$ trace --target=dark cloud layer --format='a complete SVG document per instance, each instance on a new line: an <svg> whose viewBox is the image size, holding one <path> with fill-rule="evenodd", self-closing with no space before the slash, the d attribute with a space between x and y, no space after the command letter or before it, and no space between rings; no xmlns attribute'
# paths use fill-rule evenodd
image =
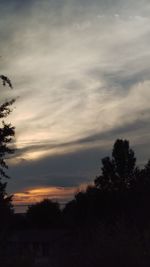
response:
<svg viewBox="0 0 150 267"><path fill-rule="evenodd" d="M100 162L100 158L104 155L104 151L97 148L93 149L82 151L72 153L68 153L67 155L54 156L44 158L37 161L23 161L19 166L11 167L10 172L12 176L17 178L9 180L9 190L23 190L23 188L33 187L40 186L64 186L66 187L71 186L75 186L79 187L81 183L92 181L97 173L99 172Z"/></svg>
<svg viewBox="0 0 150 267"><path fill-rule="evenodd" d="M73 187L77 186L78 187L83 183L93 182L96 176L96 175L100 174L101 160L102 158L111 154L112 149L114 141L119 138L126 138L127 140L131 139L131 146L135 151L137 158L137 163L141 165L145 164L150 157L149 147L147 147L147 142L149 142L150 138L145 136L145 130L150 131L150 126L147 121L138 120L133 124L124 126L102 134L97 134L77 141L72 144L61 144L60 146L64 146L87 144L76 151L60 155L54 155L43 157L42 159L32 160L26 160L22 159L18 165L10 167L10 175L17 178L11 180L9 183L9 190L20 190L20 192L24 188L40 186L56 186ZM41 144L40 146L26 148L26 150L29 149L29 151L33 149L38 151L45 146ZM86 148L88 143L92 144L92 148ZM140 129L140 137L136 134ZM137 139L137 142L134 141ZM21 160L21 153L20 158Z"/></svg>

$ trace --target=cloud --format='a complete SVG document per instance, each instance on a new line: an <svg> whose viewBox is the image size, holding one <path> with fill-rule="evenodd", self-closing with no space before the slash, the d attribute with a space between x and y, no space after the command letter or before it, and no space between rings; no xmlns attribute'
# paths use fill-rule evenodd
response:
<svg viewBox="0 0 150 267"><path fill-rule="evenodd" d="M49 187L43 188L43 187L41 188L36 188L27 190L29 191L15 193L13 197L13 201L14 205L30 205L36 202L40 202L41 201L45 198L51 199L57 201L63 202L71 199L75 193L76 189L74 188L53 187Z"/></svg>
<svg viewBox="0 0 150 267"><path fill-rule="evenodd" d="M149 105L150 95L149 91L150 83L150 54L149 50L150 34L150 18L149 14L150 6L149 1L97 1L82 0L72 1L30 1L22 2L13 0L8 4L1 0L0 34L2 38L0 45L1 55L1 72L8 75L12 80L15 88L13 92L5 91L2 95L3 99L10 97L19 97L16 103L16 107L9 120L16 126L16 146L18 150L11 162L11 171L14 181L9 181L9 190L14 192L19 189L23 190L28 184L34 187L36 183L40 186L55 185L75 186L85 181L89 181L91 176L96 174L98 166L96 162L110 150L113 143L117 137L130 139L134 147L139 153L140 163L149 155L147 150L139 149L144 139L144 147L149 146L149 127L150 111Z"/></svg>

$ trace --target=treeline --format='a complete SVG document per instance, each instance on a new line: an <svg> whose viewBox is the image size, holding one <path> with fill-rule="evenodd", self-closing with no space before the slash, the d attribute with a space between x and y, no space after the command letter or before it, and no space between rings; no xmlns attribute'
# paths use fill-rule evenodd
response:
<svg viewBox="0 0 150 267"><path fill-rule="evenodd" d="M141 229L149 226L150 220L150 160L143 168L139 168L136 164L136 158L133 150L131 149L127 140L122 140L118 139L114 144L111 157L106 157L102 159L101 173L94 181L94 186L88 186L85 191L80 191L75 195L73 200L67 203L63 210L61 210L58 203L50 200L46 199L39 203L29 206L25 216L15 215L15 223L16 227L22 227L41 228L81 226L90 225L96 222L100 222L108 226L115 226L119 221L123 221L131 226Z"/></svg>
<svg viewBox="0 0 150 267"><path fill-rule="evenodd" d="M86 190L78 192L75 196L73 200L67 203L63 210L61 210L58 203L50 200L46 199L39 203L29 206L25 215L18 214L14 214L9 221L10 229L10 236L19 233L31 233L36 231L37 235L43 233L43 230L47 232L55 233L57 237L55 241L50 246L49 266L61 267L78 266L94 267L105 266L137 266L141 267L150 265L150 173L150 161L142 168L137 167L135 155L127 140L117 140L114 144L111 157L106 157L102 159L101 174L95 178L93 186L87 186ZM15 266L35 266L30 258L26 258L28 263L17 255ZM14 260L11 259L9 267L13 267ZM3 266L7 265L5 260Z"/></svg>

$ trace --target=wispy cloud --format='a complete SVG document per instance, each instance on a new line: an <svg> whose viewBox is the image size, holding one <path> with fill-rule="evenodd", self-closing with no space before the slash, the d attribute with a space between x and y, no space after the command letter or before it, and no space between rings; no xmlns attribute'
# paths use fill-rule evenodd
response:
<svg viewBox="0 0 150 267"><path fill-rule="evenodd" d="M46 198L62 202L70 200L73 196L75 194L76 190L75 188L71 188L55 187L47 187L45 188L39 188L29 189L28 191L15 193L13 197L13 201L14 205L30 205L36 203L34 202L39 202Z"/></svg>
<svg viewBox="0 0 150 267"><path fill-rule="evenodd" d="M150 117L149 103L150 99L150 54L149 50L150 34L150 3L146 1L90 1L85 0L69 1L27 1L23 5L14 0L9 7L5 2L1 3L1 20L0 33L3 38L0 47L2 55L1 71L8 74L13 81L15 89L11 96L19 96L15 109L10 119L16 127L16 144L18 151L11 164L17 163L17 167L12 166L12 174L15 168L24 168L24 164L28 164L28 177L34 177L36 184L37 174L33 174L33 168L40 163L48 170L39 174L44 176L50 172L47 161L65 158L70 155L82 155L81 164L90 155L90 151L99 151L100 156L111 146L114 140L119 137L131 139L134 147L138 147L144 141L149 145L149 129L148 124ZM67 164L63 163L66 170L67 179L73 175L74 169L67 170ZM76 175L82 179L88 175L84 168L81 175ZM91 160L90 166L94 175L94 164ZM147 153L142 150L140 157L144 158ZM19 177L21 172L15 170L15 177ZM57 173L57 167L54 168L53 175ZM8 97L9 93L5 93L3 97Z"/></svg>

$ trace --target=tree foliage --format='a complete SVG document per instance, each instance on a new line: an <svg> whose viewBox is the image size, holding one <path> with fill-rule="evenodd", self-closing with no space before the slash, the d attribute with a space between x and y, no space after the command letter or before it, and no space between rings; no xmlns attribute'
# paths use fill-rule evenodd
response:
<svg viewBox="0 0 150 267"><path fill-rule="evenodd" d="M150 161L141 169L136 166L136 160L134 152L130 147L129 142L130 141L118 139L114 144L112 151L112 157L106 157L102 159L101 175L97 176L94 182L94 186L88 186L85 192L79 192L72 201L68 203L64 209L64 215L67 220L75 224L78 223L84 223L89 224L93 220L97 219L110 224L114 224L118 222L118 220L122 219L129 223L129 221L141 227L141 225L148 225L150 221L149 202L150 204Z"/></svg>
<svg viewBox="0 0 150 267"><path fill-rule="evenodd" d="M7 76L1 75L0 76L1 81L2 79L3 86L4 86L8 85L12 90L13 87L11 81Z"/></svg>
<svg viewBox="0 0 150 267"><path fill-rule="evenodd" d="M5 178L9 178L9 177L6 172L8 168L8 166L6 162L6 157L10 154L14 153L14 150L12 146L12 142L15 134L15 128L9 123L5 123L4 119L9 115L12 111L11 107L15 101L13 98L12 100L6 101L0 105L0 117L1 121L0 130L0 212L1 220L0 224L2 224L8 220L8 216L10 216L12 212L13 211L11 202L12 200L12 196L8 196L6 192L7 182L4 181ZM12 88L12 86L11 82L6 76L2 75L0 75L0 77L2 80L4 86L7 85L11 88Z"/></svg>
<svg viewBox="0 0 150 267"><path fill-rule="evenodd" d="M61 212L60 211L59 204L56 202L52 201L48 199L44 199L44 200L38 203L32 205L28 207L27 214L27 218L31 226L36 227L45 228L58 225L60 221L60 216Z"/></svg>
<svg viewBox="0 0 150 267"><path fill-rule="evenodd" d="M134 174L136 167L135 168L136 160L133 150L129 147L129 141L125 140L122 140L118 139L115 143L112 152L112 156L111 160L110 157L106 157L102 159L102 169L101 167L102 172L100 176L98 176L95 180L95 186L103 191L121 190L125 190L133 185L134 181Z"/></svg>

